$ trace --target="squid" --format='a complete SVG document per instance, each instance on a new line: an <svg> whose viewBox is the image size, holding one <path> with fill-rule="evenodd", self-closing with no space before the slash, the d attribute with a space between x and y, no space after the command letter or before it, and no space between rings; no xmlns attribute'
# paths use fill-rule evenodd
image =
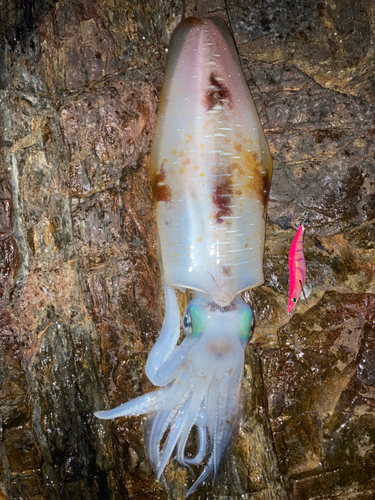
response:
<svg viewBox="0 0 375 500"><path fill-rule="evenodd" d="M233 39L227 25L218 18L187 18L178 25L171 38L154 139L151 151L151 183L156 210L158 241L158 261L163 280L165 315L160 334L149 355L146 365L146 375L158 389L121 405L109 411L98 411L95 415L102 419L148 414L145 429L145 447L158 479L164 481L164 469L172 456L185 467L201 466L201 473L187 492L187 497L212 475L215 480L224 455L238 427L241 402L241 384L244 367L244 351L251 337L254 325L253 310L241 297L241 291L263 284L263 259L265 232L265 213L272 173L272 161L264 133L244 75ZM179 344L181 317L175 289L194 291L194 298L188 304L182 317L183 339ZM186 451L194 429L197 445L191 455Z"/></svg>

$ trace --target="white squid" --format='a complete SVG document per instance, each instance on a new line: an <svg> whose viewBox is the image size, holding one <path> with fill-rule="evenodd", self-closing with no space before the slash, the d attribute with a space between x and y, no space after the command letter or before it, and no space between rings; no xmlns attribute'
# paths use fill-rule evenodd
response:
<svg viewBox="0 0 375 500"><path fill-rule="evenodd" d="M241 291L264 283L262 266L265 229L265 212L272 172L272 162L268 146L244 76L233 40L225 23L219 19L187 18L177 27L171 40L151 157L152 184L157 216L159 264L163 278L165 301L165 317L159 337L150 353L146 366L146 373L153 385L161 387L156 391L139 397L112 410L96 412L97 417L105 419L148 413L145 431L146 450L158 478L163 480L163 470L173 454L181 465L188 466L204 464L203 471L187 493L189 497L212 473L215 480L224 453L237 426L244 361L244 350L250 338L254 322L252 310L241 298ZM178 345L181 317L174 288L195 290L195 295L183 314L184 340ZM187 456L186 445L194 425L197 431L198 444L195 456Z"/></svg>

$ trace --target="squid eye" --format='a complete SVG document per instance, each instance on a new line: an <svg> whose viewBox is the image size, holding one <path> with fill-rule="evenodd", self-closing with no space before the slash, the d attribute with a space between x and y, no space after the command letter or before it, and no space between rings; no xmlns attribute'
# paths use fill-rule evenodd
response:
<svg viewBox="0 0 375 500"><path fill-rule="evenodd" d="M296 299L297 298L293 297L291 298L291 302L296 303Z"/></svg>
<svg viewBox="0 0 375 500"><path fill-rule="evenodd" d="M205 328L205 316L204 309L197 305L193 305L189 304L185 310L183 318L183 325L185 332L187 336L192 336L198 338L203 332Z"/></svg>
<svg viewBox="0 0 375 500"><path fill-rule="evenodd" d="M187 335L191 335L193 331L193 326L191 313L189 308L186 308L183 319L183 327Z"/></svg>

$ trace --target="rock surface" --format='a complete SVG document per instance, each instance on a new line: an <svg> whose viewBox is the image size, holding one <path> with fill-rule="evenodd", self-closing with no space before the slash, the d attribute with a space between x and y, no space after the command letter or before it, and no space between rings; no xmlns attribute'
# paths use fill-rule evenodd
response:
<svg viewBox="0 0 375 500"><path fill-rule="evenodd" d="M163 297L155 247L155 217L149 179L149 156L168 43L174 27L185 16L211 14L224 18L231 26L275 162L268 213L265 262L266 284L243 294L255 310L257 322L254 337L246 352L244 422L215 488L209 482L190 498L199 499L370 499L375 497L375 236L374 5L370 0L350 1L214 0L192 1L35 0L23 3L8 0L0 18L0 476L0 500L143 499L183 498L192 476L173 462L167 467L170 492L157 483L144 451L141 417L102 422L93 417L94 410L117 405L153 389L144 372L145 361L160 328L163 315ZM305 254L312 293L307 304L300 300L292 317L287 314L288 252L297 224L305 224ZM182 308L187 297L179 293Z"/></svg>

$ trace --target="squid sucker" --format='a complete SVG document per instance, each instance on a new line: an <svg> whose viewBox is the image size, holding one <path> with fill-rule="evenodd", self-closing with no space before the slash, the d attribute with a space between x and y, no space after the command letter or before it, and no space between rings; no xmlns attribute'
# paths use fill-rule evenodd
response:
<svg viewBox="0 0 375 500"><path fill-rule="evenodd" d="M223 456L239 423L241 383L244 369L244 352L252 333L254 322L252 309L241 298L241 292L263 283L263 258L265 231L265 213L272 173L272 160L260 121L245 78L231 33L224 22L217 18L187 18L178 25L171 39L151 156L151 178L157 218L159 264L163 280L165 303L165 318L158 338L149 355L146 366L146 375L158 389L108 411L96 412L96 416L103 419L146 414L145 437L146 450L158 478L165 482L163 472L170 458L174 456L181 465L189 467L203 465L200 475L187 492L188 497L211 475L216 478ZM186 307L182 320L185 337L179 345L181 318L175 288L194 290L194 298ZM197 443L192 456L187 452L189 437L195 426Z"/></svg>

